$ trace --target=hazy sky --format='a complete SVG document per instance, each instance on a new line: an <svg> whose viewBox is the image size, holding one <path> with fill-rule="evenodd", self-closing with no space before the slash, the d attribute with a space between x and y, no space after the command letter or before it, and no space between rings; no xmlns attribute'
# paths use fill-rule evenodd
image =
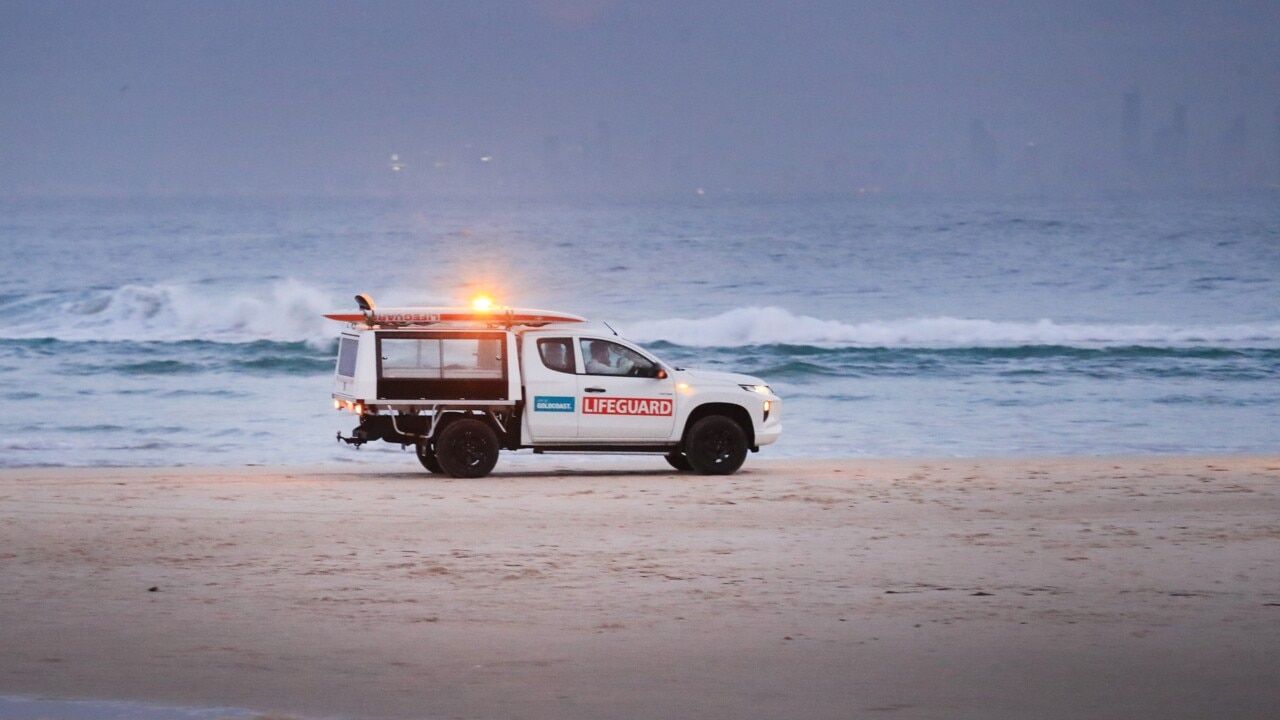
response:
<svg viewBox="0 0 1280 720"><path fill-rule="evenodd" d="M1186 106L1186 164L1201 169L1230 145L1253 181L1280 181L1280 111L1280 3L1274 0L882 1L515 0L363 2L300 0L112 1L0 0L0 194L87 193L381 192L401 181L421 190L615 186L625 189L693 185L786 191L834 184L941 185L964 182L973 162L975 120L997 148L996 172L1007 178L1113 173L1121 147L1123 95L1139 90L1142 153L1154 156L1179 104Z"/></svg>

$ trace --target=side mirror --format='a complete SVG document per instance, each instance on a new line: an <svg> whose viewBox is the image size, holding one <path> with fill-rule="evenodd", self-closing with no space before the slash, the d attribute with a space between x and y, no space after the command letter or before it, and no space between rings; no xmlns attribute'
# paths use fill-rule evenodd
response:
<svg viewBox="0 0 1280 720"><path fill-rule="evenodd" d="M664 368L659 367L655 367L655 368L652 374L653 378L661 380L666 379L668 375Z"/></svg>

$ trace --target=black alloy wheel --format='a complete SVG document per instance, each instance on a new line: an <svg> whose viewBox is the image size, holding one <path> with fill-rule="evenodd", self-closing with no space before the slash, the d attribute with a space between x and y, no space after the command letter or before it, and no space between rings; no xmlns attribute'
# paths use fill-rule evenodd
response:
<svg viewBox="0 0 1280 720"><path fill-rule="evenodd" d="M458 478L478 478L487 475L497 463L499 449L498 439L492 428L481 419L465 418L450 423L438 432L435 442L435 457L444 473Z"/></svg>
<svg viewBox="0 0 1280 720"><path fill-rule="evenodd" d="M693 470L703 475L728 475L739 469L745 460L748 450L746 434L738 423L728 417L720 415L711 415L697 421L688 432L685 447L685 456Z"/></svg>

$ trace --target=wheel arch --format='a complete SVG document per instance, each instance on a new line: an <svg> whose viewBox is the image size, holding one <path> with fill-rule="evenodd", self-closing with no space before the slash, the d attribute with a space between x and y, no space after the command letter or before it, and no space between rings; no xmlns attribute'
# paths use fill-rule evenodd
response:
<svg viewBox="0 0 1280 720"><path fill-rule="evenodd" d="M463 409L442 409L438 422L430 439L434 440L448 425L463 419L474 419L482 421L492 429L501 441L503 437L502 430L487 413Z"/></svg>
<svg viewBox="0 0 1280 720"><path fill-rule="evenodd" d="M747 439L747 444L750 449L756 449L754 427L749 412L741 406L732 403L710 402L695 407L689 414L686 420L682 434L681 445L683 446L693 425L703 418L712 415L722 415L731 419L741 427Z"/></svg>

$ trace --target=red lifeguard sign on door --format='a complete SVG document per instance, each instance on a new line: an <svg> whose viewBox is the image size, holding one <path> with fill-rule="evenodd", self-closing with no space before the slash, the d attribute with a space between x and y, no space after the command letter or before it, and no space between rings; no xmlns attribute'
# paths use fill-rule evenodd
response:
<svg viewBox="0 0 1280 720"><path fill-rule="evenodd" d="M624 398L590 397L583 397L582 412L586 414L609 415L672 416L673 412L673 401L668 399Z"/></svg>

